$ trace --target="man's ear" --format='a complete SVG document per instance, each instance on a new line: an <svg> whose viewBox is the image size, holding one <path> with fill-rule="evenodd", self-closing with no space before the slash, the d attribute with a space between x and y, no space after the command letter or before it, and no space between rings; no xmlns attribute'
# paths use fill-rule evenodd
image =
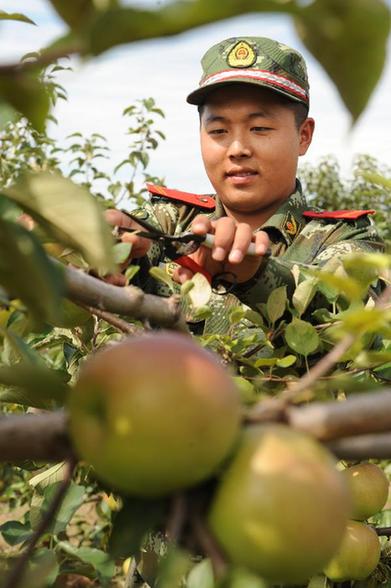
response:
<svg viewBox="0 0 391 588"><path fill-rule="evenodd" d="M307 151L312 141L315 126L315 122L313 118L307 118L301 125L299 129L299 156L304 155Z"/></svg>

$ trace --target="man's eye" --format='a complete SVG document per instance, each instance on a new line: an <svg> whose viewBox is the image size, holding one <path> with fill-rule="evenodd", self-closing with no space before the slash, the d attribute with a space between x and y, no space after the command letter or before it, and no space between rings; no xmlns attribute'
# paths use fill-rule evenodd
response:
<svg viewBox="0 0 391 588"><path fill-rule="evenodd" d="M271 130L272 129L268 127L256 126L251 128L251 131L260 132L266 132Z"/></svg>
<svg viewBox="0 0 391 588"><path fill-rule="evenodd" d="M207 132L212 135L217 135L224 134L226 131L226 129L220 128L216 129L211 129Z"/></svg>

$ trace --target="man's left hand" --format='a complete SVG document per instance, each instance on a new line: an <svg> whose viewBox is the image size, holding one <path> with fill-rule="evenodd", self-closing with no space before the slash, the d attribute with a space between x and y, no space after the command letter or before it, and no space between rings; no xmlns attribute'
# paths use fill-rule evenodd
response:
<svg viewBox="0 0 391 588"><path fill-rule="evenodd" d="M229 217L224 217L217 220L213 220L204 215L198 215L192 223L191 230L194 234L205 235L209 233L214 235L214 243L211 249L202 245L197 251L189 256L213 276L218 274L227 272L227 281L231 281L229 273L235 274L237 284L244 282L252 278L259 268L269 247L269 239L267 233L263 231L252 232L251 227L245 223L238 223ZM193 277L193 272L187 268L179 267L174 274L174 279L181 284ZM254 243L255 249L255 255L246 255L250 243Z"/></svg>

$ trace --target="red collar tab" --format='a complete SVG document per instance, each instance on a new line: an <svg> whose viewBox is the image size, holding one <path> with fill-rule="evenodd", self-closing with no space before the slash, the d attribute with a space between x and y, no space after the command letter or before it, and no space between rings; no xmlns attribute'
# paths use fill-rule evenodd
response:
<svg viewBox="0 0 391 588"><path fill-rule="evenodd" d="M145 184L150 193L156 195L161 196L165 198L174 200L209 210L214 210L216 206L214 198L208 195L200 195L167 188L149 183Z"/></svg>
<svg viewBox="0 0 391 588"><path fill-rule="evenodd" d="M347 210L327 211L317 212L311 211L307 211L303 212L303 216L309 218L331 219L354 220L366 215L371 214L375 214L377 211L370 209L372 210Z"/></svg>

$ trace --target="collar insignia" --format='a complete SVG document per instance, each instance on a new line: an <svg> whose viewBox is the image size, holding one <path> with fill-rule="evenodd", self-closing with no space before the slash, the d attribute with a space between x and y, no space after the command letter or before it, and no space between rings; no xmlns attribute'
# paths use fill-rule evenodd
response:
<svg viewBox="0 0 391 588"><path fill-rule="evenodd" d="M294 217L291 213L289 213L285 222L284 229L289 235L294 236L297 234L298 229L296 221Z"/></svg>
<svg viewBox="0 0 391 588"><path fill-rule="evenodd" d="M227 63L230 67L237 68L246 68L252 66L256 60L257 55L252 47L245 41L240 41L232 48L228 54L227 59Z"/></svg>

